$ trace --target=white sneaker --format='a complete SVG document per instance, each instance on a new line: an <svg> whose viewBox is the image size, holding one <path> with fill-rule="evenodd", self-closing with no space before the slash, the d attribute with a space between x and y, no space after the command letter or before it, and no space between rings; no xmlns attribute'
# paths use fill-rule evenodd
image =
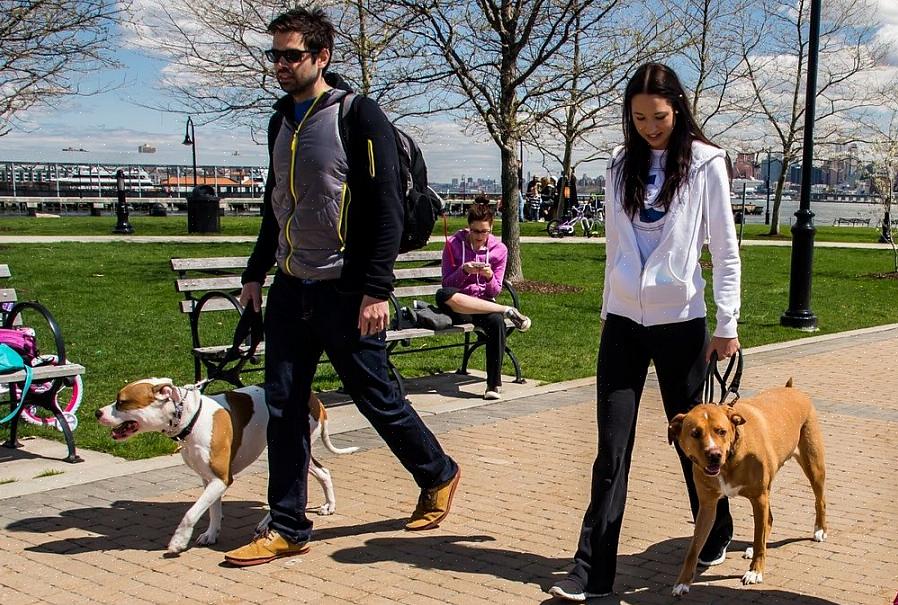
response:
<svg viewBox="0 0 898 605"><path fill-rule="evenodd" d="M484 394L483 397L484 400L500 400L501 396L497 389L487 389Z"/></svg>
<svg viewBox="0 0 898 605"><path fill-rule="evenodd" d="M505 317L511 321L519 331L524 332L530 329L532 323L530 318L524 315L514 307L508 307L505 312Z"/></svg>

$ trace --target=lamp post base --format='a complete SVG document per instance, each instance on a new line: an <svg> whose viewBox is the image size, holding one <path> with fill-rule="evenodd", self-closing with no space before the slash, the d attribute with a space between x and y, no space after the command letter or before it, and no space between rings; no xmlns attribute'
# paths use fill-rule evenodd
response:
<svg viewBox="0 0 898 605"><path fill-rule="evenodd" d="M788 327L797 329L801 331L810 332L815 332L819 330L817 322L817 317L810 311L801 311L795 312L785 311L780 318L780 325L784 327Z"/></svg>

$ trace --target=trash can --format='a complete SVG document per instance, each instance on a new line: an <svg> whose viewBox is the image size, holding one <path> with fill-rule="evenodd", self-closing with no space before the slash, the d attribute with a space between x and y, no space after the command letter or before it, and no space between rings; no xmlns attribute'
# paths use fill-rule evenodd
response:
<svg viewBox="0 0 898 605"><path fill-rule="evenodd" d="M735 224L740 225L744 223L744 215L742 211L738 210L734 212L734 220Z"/></svg>
<svg viewBox="0 0 898 605"><path fill-rule="evenodd" d="M187 196L188 233L211 233L220 231L219 203L220 199L215 193L214 188L208 185L202 185L194 188Z"/></svg>

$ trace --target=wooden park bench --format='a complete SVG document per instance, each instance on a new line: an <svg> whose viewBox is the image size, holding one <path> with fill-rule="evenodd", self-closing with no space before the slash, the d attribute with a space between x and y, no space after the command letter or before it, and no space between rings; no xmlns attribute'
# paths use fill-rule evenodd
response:
<svg viewBox="0 0 898 605"><path fill-rule="evenodd" d="M55 397L63 387L73 387L75 377L83 374L85 369L82 365L69 362L66 357L64 340L59 326L52 314L41 304L31 301L18 301L15 289L0 287L0 325L5 328L16 327L26 324L35 330L41 359L33 368L33 385L41 385L40 390L30 390L26 395L25 406L36 405L52 413L58 426L64 434L68 450L65 462L74 463L83 461L77 454L71 427ZM11 407L15 406L19 398L19 391L24 385L26 376L24 370L0 375L0 383L5 389L4 397L8 398ZM19 448L23 445L17 439L18 424L25 409L23 406L10 421L8 438L2 445L8 448ZM11 276L8 265L0 265L0 278L5 279Z"/></svg>
<svg viewBox="0 0 898 605"><path fill-rule="evenodd" d="M171 267L177 274L174 288L185 297L180 302L180 311L188 315L191 333L195 375L197 383L210 375L210 371L217 371L218 377L236 386L243 386L242 373L262 370L261 358L264 354L264 342L259 345L251 359L244 359L230 367L219 369L221 361L232 345L233 334L241 308L238 299L241 286L240 277L249 257L214 257L210 258L171 258ZM403 377L393 361L394 356L455 347L464 349L458 373L467 373L467 366L473 352L485 344L484 334L472 324L459 324L440 330L401 326L402 307L411 307L415 298L434 303L434 293L441 287L441 250L409 252L398 257L394 267L395 289L391 296L391 324L386 333L389 370L404 396L405 392ZM519 362L511 349L506 344L506 352L515 369L515 382L524 383ZM519 308L519 298L512 285L506 281L504 285L509 304ZM263 308L267 299L267 291L273 280L273 274L268 274L263 286ZM457 342L426 342L444 336L454 338ZM231 311L226 321L209 317L223 315L214 311ZM506 319L508 333L514 331L513 324Z"/></svg>

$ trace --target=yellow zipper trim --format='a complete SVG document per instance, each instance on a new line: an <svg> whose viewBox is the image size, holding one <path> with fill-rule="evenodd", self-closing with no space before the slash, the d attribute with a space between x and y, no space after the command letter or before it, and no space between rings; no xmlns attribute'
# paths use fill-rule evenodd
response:
<svg viewBox="0 0 898 605"><path fill-rule="evenodd" d="M369 168L369 172L371 179L375 178L375 163L374 156L373 141L370 139L367 140L368 150Z"/></svg>
<svg viewBox="0 0 898 605"><path fill-rule="evenodd" d="M296 213L298 202L294 180L298 142L298 138L302 127L324 93L322 91L315 99L305 113L302 119L295 130L291 143L290 189L293 202L293 209L285 224L285 239L287 240L289 251L285 260L285 270L288 274L293 275L290 269L290 260L294 252L294 246L290 234L290 225L293 221Z"/></svg>
<svg viewBox="0 0 898 605"><path fill-rule="evenodd" d="M345 241L348 230L348 213L349 205L351 202L351 190L350 192L347 182L342 185L341 200L338 223L338 236L340 243L340 251L342 252L345 248Z"/></svg>

